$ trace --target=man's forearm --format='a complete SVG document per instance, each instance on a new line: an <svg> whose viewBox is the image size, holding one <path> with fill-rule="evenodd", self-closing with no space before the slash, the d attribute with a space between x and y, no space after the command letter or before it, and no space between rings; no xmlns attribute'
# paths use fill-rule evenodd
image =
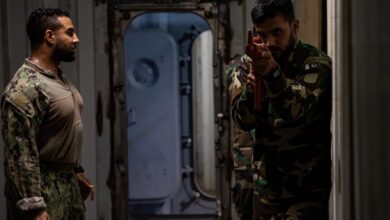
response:
<svg viewBox="0 0 390 220"><path fill-rule="evenodd" d="M31 118L27 117L24 115L10 104L6 104L2 110L2 119L3 129L2 131L5 144L5 176L11 187L9 188L15 191L13 195L17 195L17 201L16 206L23 211L28 211L37 209L41 209L47 207L41 195L41 183L39 159L39 155L35 140L35 133L36 129L32 126Z"/></svg>
<svg viewBox="0 0 390 220"><path fill-rule="evenodd" d="M255 127L258 115L254 112L253 99L253 93L248 85L247 85L241 94L237 99L237 100L233 102L232 107L232 115L233 119L238 127L243 130L248 131L252 130Z"/></svg>

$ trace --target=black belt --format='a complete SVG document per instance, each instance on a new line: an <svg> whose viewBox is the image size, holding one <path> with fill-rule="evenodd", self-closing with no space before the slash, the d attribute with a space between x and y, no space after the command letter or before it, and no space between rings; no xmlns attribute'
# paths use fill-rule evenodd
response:
<svg viewBox="0 0 390 220"><path fill-rule="evenodd" d="M69 172L74 172L74 168L76 164L74 163L67 164L57 163L42 161L40 161L40 168L43 170L48 171L52 171Z"/></svg>

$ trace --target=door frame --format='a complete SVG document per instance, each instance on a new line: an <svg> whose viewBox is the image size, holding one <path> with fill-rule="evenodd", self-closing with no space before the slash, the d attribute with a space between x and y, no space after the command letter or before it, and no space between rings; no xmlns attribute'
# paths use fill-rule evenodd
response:
<svg viewBox="0 0 390 220"><path fill-rule="evenodd" d="M217 167L217 207L217 213L218 219L230 219L231 213L231 198L230 193L231 189L230 182L231 177L230 132L229 107L227 99L226 77L224 71L227 63L230 59L229 18L229 8L227 3L218 3L216 1L201 3L198 1L189 1L182 3L162 3L158 4L146 3L129 3L123 4L112 2L108 3L108 22L110 73L110 91L111 121L110 125L111 129L111 162L110 166L112 206L113 219L120 219L124 220L129 218L128 207L128 172L126 167L128 163L127 152L127 135L126 131L127 119L126 115L125 80L123 66L123 55L124 37L125 29L132 19L141 14L148 12L189 12L194 13L202 17L208 22L213 33L213 39L214 51L213 57L215 96L215 104L217 131L215 143Z"/></svg>

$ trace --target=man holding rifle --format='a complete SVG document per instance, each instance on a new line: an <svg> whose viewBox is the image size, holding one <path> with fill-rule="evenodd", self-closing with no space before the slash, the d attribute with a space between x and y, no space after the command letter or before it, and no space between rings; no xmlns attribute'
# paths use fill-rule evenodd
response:
<svg viewBox="0 0 390 220"><path fill-rule="evenodd" d="M241 59L242 63L232 68L233 87L243 87L233 98L231 109L233 119L238 127L246 131L254 130L253 163L254 193L254 219L302 219L319 220L328 218L328 201L331 188L331 161L330 156L331 134L330 130L331 108L331 60L325 53L314 47L298 40L297 35L299 27L299 23L294 14L294 9L291 0L257 0L251 14L254 25L254 34L248 34L249 38L245 58Z"/></svg>

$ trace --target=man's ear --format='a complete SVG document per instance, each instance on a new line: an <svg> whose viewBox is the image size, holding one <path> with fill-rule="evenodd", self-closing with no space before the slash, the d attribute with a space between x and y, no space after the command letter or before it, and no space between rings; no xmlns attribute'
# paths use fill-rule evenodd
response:
<svg viewBox="0 0 390 220"><path fill-rule="evenodd" d="M55 44L56 42L56 38L55 34L51 29L50 31L49 29L45 31L44 40L45 38L45 40L50 46Z"/></svg>
<svg viewBox="0 0 390 220"><path fill-rule="evenodd" d="M299 26L299 20L298 20L295 18L294 18L291 23L292 32L296 35L298 34Z"/></svg>

